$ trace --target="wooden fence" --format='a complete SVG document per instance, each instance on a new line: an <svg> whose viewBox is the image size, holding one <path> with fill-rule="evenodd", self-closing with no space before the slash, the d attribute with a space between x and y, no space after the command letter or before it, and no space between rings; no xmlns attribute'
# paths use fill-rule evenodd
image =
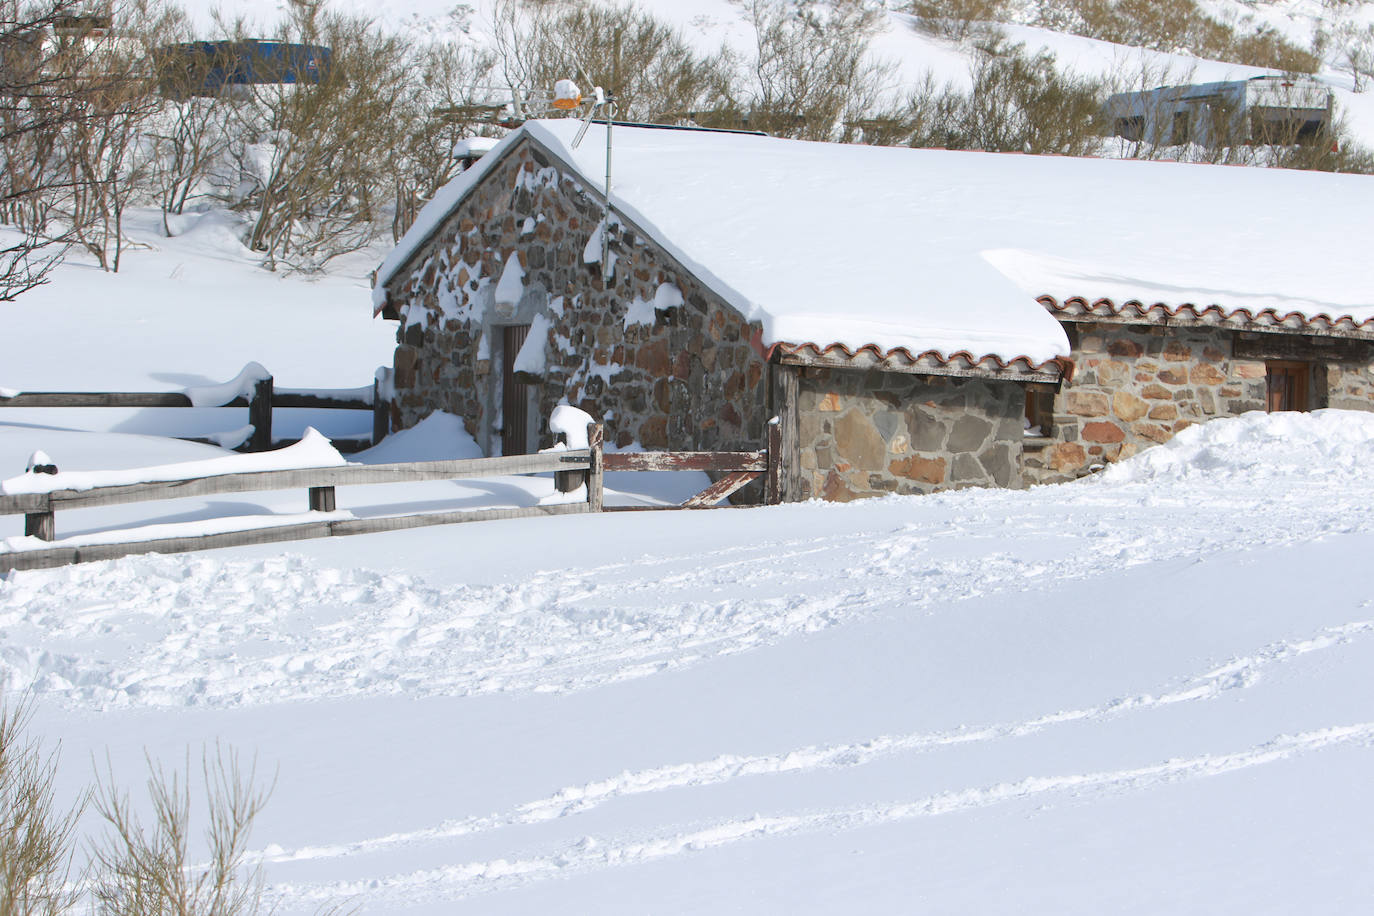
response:
<svg viewBox="0 0 1374 916"><path fill-rule="evenodd" d="M30 494L0 495L0 515L25 514L25 535L48 541L56 540L56 511L222 494L306 488L310 511L333 512L336 506L335 488L340 486L478 478L554 472L564 492L586 487L586 501L531 507L429 512L374 518L333 518L201 535L0 552L0 574L13 569L45 568L151 552L166 553L369 533L474 521L550 516L604 511L604 471L711 471L721 475L712 485L678 506L644 508L709 509L755 479L764 478L764 503L779 502L780 437L776 423L770 425L768 448L754 452L669 452L604 454L602 425L593 423L588 430L589 448L503 457L249 472Z"/></svg>
<svg viewBox="0 0 1374 916"><path fill-rule="evenodd" d="M87 408L98 407L147 408L248 408L248 425L254 427L251 436L234 450L249 452L267 451L281 443L273 438L272 421L274 408L299 408L372 411L373 415L372 438L368 440L339 439L334 444L343 452L356 451L382 441L389 428L388 403L379 390L380 380L374 381L371 392L365 389L277 389L271 376L256 382L251 396L240 395L220 404L196 404L188 394L176 392L23 392L7 397L0 395L0 407L31 408ZM207 444L220 444L214 440L202 437L177 437Z"/></svg>

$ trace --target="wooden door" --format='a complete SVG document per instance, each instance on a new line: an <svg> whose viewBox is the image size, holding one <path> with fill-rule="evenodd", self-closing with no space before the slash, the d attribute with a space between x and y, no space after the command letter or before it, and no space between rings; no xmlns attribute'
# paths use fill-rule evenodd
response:
<svg viewBox="0 0 1374 916"><path fill-rule="evenodd" d="M529 333L530 325L503 326L502 393L502 455L516 455L528 453L528 386L518 383L514 376L515 360Z"/></svg>
<svg viewBox="0 0 1374 916"><path fill-rule="evenodd" d="M1268 361L1266 365L1267 397L1267 408L1268 412L1289 411L1305 411L1309 409L1308 390L1308 381L1311 370L1307 363L1295 361Z"/></svg>

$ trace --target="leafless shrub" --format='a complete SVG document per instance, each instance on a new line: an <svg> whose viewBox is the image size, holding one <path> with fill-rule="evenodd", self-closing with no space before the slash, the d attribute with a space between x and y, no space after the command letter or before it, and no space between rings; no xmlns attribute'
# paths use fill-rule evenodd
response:
<svg viewBox="0 0 1374 916"><path fill-rule="evenodd" d="M196 42L189 20L179 8L170 8L166 15L141 34L160 100L143 127L149 162L145 184L162 211L164 233L173 235L169 217L181 214L194 195L207 192L206 185L229 146L228 105L211 93L212 72L226 70L232 63L227 48Z"/></svg>
<svg viewBox="0 0 1374 916"><path fill-rule="evenodd" d="M972 36L981 25L999 22L1005 18L1009 4L1008 0L911 0L904 9L914 16L919 26L931 34L938 35L961 41Z"/></svg>
<svg viewBox="0 0 1374 916"><path fill-rule="evenodd" d="M491 83L491 69L496 58L492 53L447 43L433 43L413 50L407 69L418 78L411 80L397 115L402 130L393 173L394 197L391 228L393 240L398 240L410 226L423 202L427 201L458 172L460 164L453 151L459 140L485 133L494 134L498 129L489 121L491 93L483 88Z"/></svg>
<svg viewBox="0 0 1374 916"><path fill-rule="evenodd" d="M254 823L271 791L259 785L253 763L244 766L235 752L219 749L212 755L207 752L201 762L206 795L203 841L209 864L197 864L193 857L190 775L166 770L150 761L147 791L151 815L145 823L129 795L116 789L112 773L99 785L94 806L108 827L106 837L92 849L92 899L96 916L161 916L168 913L189 916L252 916L262 911L263 880L260 867L246 865L247 842Z"/></svg>
<svg viewBox="0 0 1374 916"><path fill-rule="evenodd" d="M365 246L375 238L382 205L388 201L398 144L405 132L398 123L409 83L404 42L397 36L383 34L364 19L322 12L319 4L298 4L278 37L280 41L332 49L332 60L319 68L318 82L246 84L231 100L229 155L238 169L240 192L234 203L252 217L245 244L263 254L266 268L316 271L334 258Z"/></svg>
<svg viewBox="0 0 1374 916"><path fill-rule="evenodd" d="M1200 57L1297 72L1316 72L1321 61L1308 51L1293 44L1271 29L1261 28L1246 33L1213 17L1194 0L1037 0L1032 17L1033 23L1044 27L1125 45L1167 52L1184 52Z"/></svg>
<svg viewBox="0 0 1374 916"><path fill-rule="evenodd" d="M0 916L59 916L70 911L76 903L76 886L71 881L73 834L84 800L65 812L59 808L54 797L55 753L46 754L24 734L30 719L30 708L25 703L9 704L0 696Z"/></svg>
<svg viewBox="0 0 1374 916"><path fill-rule="evenodd" d="M700 57L675 28L632 5L608 5L578 0L525 4L507 3L499 7L497 47L501 71L512 87L530 94L549 89L558 79L569 78L601 87L615 99L618 116L628 120L673 121L689 117L688 113L718 109L729 100L729 58L723 51L711 56Z"/></svg>
<svg viewBox="0 0 1374 916"><path fill-rule="evenodd" d="M812 140L851 140L853 132L849 125L866 117L878 108L892 74L892 66L871 57L869 40L882 12L855 0L835 0L831 3L793 6L776 0L743 0L744 11L755 32L755 57L746 67L738 95L740 108L748 112L748 126L778 136Z"/></svg>
<svg viewBox="0 0 1374 916"><path fill-rule="evenodd" d="M902 141L911 146L1084 155L1095 152L1100 145L1102 85L1097 81L1059 72L1052 55L1043 52L1029 56L1022 47L996 41L979 49L973 68L971 87L967 92L954 87L939 87L929 78L910 96L904 118L909 129Z"/></svg>
<svg viewBox="0 0 1374 916"><path fill-rule="evenodd" d="M66 251L68 235L58 219L57 197L72 188L69 133L87 117L92 94L101 88L100 81L90 78L90 52L80 43L58 40L58 28L78 20L81 9L76 0L0 0L0 222L9 227L0 246L0 300L9 300L41 284Z"/></svg>

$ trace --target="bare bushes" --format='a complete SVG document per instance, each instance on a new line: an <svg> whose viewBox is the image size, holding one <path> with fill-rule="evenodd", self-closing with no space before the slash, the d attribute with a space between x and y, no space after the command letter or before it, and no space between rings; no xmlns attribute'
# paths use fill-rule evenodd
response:
<svg viewBox="0 0 1374 916"><path fill-rule="evenodd" d="M262 911L263 877L259 866L245 866L248 839L253 824L266 802L270 790L259 787L252 764L245 769L234 752L219 750L213 756L207 753L202 762L205 791L206 823L203 838L208 864L200 865L191 857L192 801L188 777L151 764L147 788L151 816L146 822L140 818L129 795L114 788L113 776L101 786L94 805L109 829L92 854L91 895L95 916L159 916L173 913L188 916L254 916Z"/></svg>
<svg viewBox="0 0 1374 916"><path fill-rule="evenodd" d="M432 44L413 51L408 69L419 77L410 84L397 113L401 129L396 146L394 168L382 181L390 180L393 193L391 229L392 240L398 240L412 224L422 203L431 199L461 168L461 158L454 154L459 142L483 132L494 135L499 128L480 119L490 113L488 91L483 91L495 59L492 53L450 44Z"/></svg>
<svg viewBox="0 0 1374 916"><path fill-rule="evenodd" d="M920 27L926 32L960 41L972 36L980 26L1004 21L1010 0L911 0L904 9L914 16Z"/></svg>
<svg viewBox="0 0 1374 916"><path fill-rule="evenodd" d="M756 35L756 55L742 75L736 95L740 107L748 112L748 126L774 135L809 140L849 140L853 131L848 125L877 109L893 70L889 65L873 59L869 52L870 40L881 13L857 0L833 0L828 4L789 6L774 0L745 0L744 9Z"/></svg>
<svg viewBox="0 0 1374 916"><path fill-rule="evenodd" d="M1036 0L1026 21L1038 26L1120 44L1167 52L1181 52L1200 57L1278 69L1288 72L1316 72L1322 62L1316 55L1291 43L1269 27L1247 30L1212 17L1194 0Z"/></svg>
<svg viewBox="0 0 1374 916"><path fill-rule="evenodd" d="M62 810L56 802L53 785L56 763L54 754L44 754L37 744L24 735L30 712L25 705L11 706L0 702L0 916L59 916L72 910L77 901L74 887L70 882L75 824L85 802L79 799L71 809Z"/></svg>
<svg viewBox="0 0 1374 916"><path fill-rule="evenodd" d="M310 48L331 48L332 56L317 60L318 79L242 85L228 101L231 158L239 173L238 207L253 214L245 244L263 254L265 267L318 270L335 257L366 246L375 236L380 207L387 201L385 178L395 164L396 139L405 132L397 120L409 81L404 45L398 36L381 34L363 19L319 12L317 7L299 6L278 40Z"/></svg>
<svg viewBox="0 0 1374 916"><path fill-rule="evenodd" d="M603 5L586 2L545 3L537 13L522 16L513 5L501 9L502 36L498 44L502 69L513 85L531 90L551 87L559 79L570 78L603 87L616 100L618 115L629 120L660 121L684 117L682 113L719 108L728 98L727 58L723 51L708 57L699 56L675 29L636 7Z"/></svg>
<svg viewBox="0 0 1374 916"><path fill-rule="evenodd" d="M1100 82L1059 72L1052 56L1043 52L1028 56L1020 46L1009 47L1000 41L981 47L972 71L972 86L966 91L953 87L938 87L929 79L911 95L898 121L904 126L898 139L907 146L1084 155L1096 152L1102 142L1100 117L1102 90Z"/></svg>
<svg viewBox="0 0 1374 916"><path fill-rule="evenodd" d="M89 793L77 799L70 809L60 807L53 792L57 758L24 735L30 716L25 704L9 705L0 696L0 916L68 916L77 912L108 916L252 916L264 912L262 867L250 860L247 841L271 791L259 781L253 763L245 765L234 751L219 748L202 756L204 829L194 822L189 762L185 772L168 771L150 762L146 802L118 789L109 771L94 793L94 809L105 824L104 835L92 845L83 870L74 870L77 820L87 804Z"/></svg>

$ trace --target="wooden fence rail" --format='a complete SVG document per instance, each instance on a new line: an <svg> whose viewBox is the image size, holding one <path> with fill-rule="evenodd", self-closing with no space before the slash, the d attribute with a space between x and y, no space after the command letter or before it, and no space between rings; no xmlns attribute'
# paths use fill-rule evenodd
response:
<svg viewBox="0 0 1374 916"><path fill-rule="evenodd" d="M0 408L101 408L110 407L133 408L248 408L248 424L254 428L248 440L235 448L239 451L254 452L270 450L276 444L272 432L272 417L274 408L365 410L373 412L372 438L368 444L376 445L389 431L389 405L387 399L381 396L381 379L375 380L370 391L365 387L354 389L278 389L270 376L256 382L251 396L240 395L218 404L196 404L188 394L177 392L22 392L7 397L0 394ZM178 437L190 441L219 444L205 437ZM345 445L345 439L335 445Z"/></svg>
<svg viewBox="0 0 1374 916"><path fill-rule="evenodd" d="M335 486L480 478L554 472L564 492L586 485L586 501L532 507L432 512L376 518L330 519L210 534L102 544L0 552L0 573L15 569L42 568L149 552L163 553L377 532L441 524L604 511L604 471L658 471L703 470L721 474L713 484L678 506L645 508L710 508L756 478L764 477L764 503L777 504L780 455L777 424L771 425L768 448L755 452L604 453L602 425L593 423L588 429L588 448L502 457L245 472L79 489L57 489L47 492L0 495L0 515L25 514L25 534L47 541L56 540L56 511L223 494L306 488L310 511L331 512L336 508Z"/></svg>

